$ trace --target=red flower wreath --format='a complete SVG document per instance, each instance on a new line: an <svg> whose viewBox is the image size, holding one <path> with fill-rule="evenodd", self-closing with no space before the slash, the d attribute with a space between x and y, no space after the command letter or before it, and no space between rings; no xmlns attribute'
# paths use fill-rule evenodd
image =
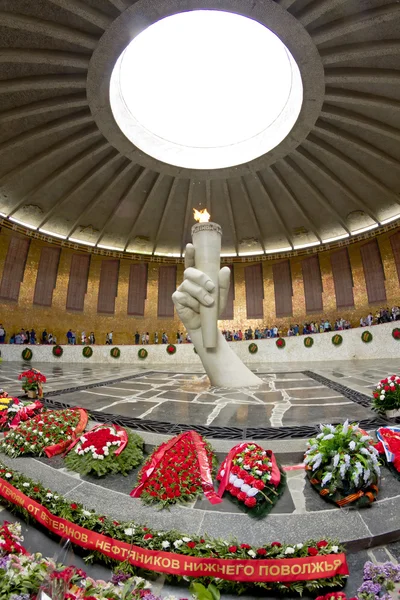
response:
<svg viewBox="0 0 400 600"><path fill-rule="evenodd" d="M281 349L283 349L285 347L286 343L284 339L282 338L278 338L276 341L276 346Z"/></svg>
<svg viewBox="0 0 400 600"><path fill-rule="evenodd" d="M172 355L176 353L176 346L172 344L168 344L166 350L169 355Z"/></svg>
<svg viewBox="0 0 400 600"><path fill-rule="evenodd" d="M394 330L393 328L392 334L393 338L397 340L400 340L400 328L395 328Z"/></svg>

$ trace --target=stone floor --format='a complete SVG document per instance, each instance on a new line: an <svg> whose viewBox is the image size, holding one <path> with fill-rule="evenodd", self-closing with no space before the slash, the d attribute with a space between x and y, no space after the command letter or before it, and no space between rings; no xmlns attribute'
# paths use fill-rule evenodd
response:
<svg viewBox="0 0 400 600"><path fill-rule="evenodd" d="M209 387L208 379L203 373L175 365L173 372L161 368L143 369L128 367L124 365L69 364L64 363L59 365L41 364L33 365L47 375L46 391L58 400L72 405L76 404L92 410L139 419L180 424L246 428L263 427L287 427L317 424L321 422L339 422L347 418L354 420L372 419L374 415L368 406L372 388L380 378L399 370L400 361L357 361L318 363L298 363L284 369L282 365L259 365L256 370L265 383L261 386L239 390L231 390ZM10 393L19 395L22 391L16 377L23 367L22 363L2 363L0 367L0 385Z"/></svg>

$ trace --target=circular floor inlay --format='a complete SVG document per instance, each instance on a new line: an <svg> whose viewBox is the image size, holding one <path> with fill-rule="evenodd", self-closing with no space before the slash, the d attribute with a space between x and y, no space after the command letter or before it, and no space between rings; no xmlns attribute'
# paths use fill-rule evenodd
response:
<svg viewBox="0 0 400 600"><path fill-rule="evenodd" d="M120 56L113 70L110 85L110 102L115 119L125 136L141 150L161 161L181 167L199 169L223 168L241 164L259 157L276 147L289 133L297 121L303 102L303 87L299 69L292 55L280 39L271 31L256 21L240 15L213 10L199 10L179 13L157 21L134 38Z"/></svg>

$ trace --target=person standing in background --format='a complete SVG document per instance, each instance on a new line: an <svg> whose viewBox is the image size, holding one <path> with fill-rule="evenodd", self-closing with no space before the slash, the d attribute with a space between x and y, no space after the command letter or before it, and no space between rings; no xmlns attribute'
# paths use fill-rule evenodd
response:
<svg viewBox="0 0 400 600"><path fill-rule="evenodd" d="M113 331L109 332L108 337L109 335L109 344L112 345L113 343Z"/></svg>
<svg viewBox="0 0 400 600"><path fill-rule="evenodd" d="M6 334L5 329L4 329L2 324L0 324L0 344L4 344L5 342L5 338Z"/></svg>
<svg viewBox="0 0 400 600"><path fill-rule="evenodd" d="M135 345L138 345L140 341L140 335L138 331L137 330L134 336L135 340Z"/></svg>
<svg viewBox="0 0 400 600"><path fill-rule="evenodd" d="M89 343L91 344L95 344L95 337L94 332L91 332L89 338Z"/></svg>
<svg viewBox="0 0 400 600"><path fill-rule="evenodd" d="M149 333L150 332L146 332L145 341L146 345L150 344L149 343L150 338Z"/></svg>
<svg viewBox="0 0 400 600"><path fill-rule="evenodd" d="M155 332L154 335L154 344L158 344L158 332Z"/></svg>

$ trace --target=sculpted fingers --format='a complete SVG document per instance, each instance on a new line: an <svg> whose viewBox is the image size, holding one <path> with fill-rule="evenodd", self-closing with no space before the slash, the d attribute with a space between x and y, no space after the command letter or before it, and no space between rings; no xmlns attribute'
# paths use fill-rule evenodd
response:
<svg viewBox="0 0 400 600"><path fill-rule="evenodd" d="M190 296L194 297L197 301L206 306L211 306L214 302L214 300L210 294L204 288L188 279L185 279L178 289L178 292L184 292Z"/></svg>
<svg viewBox="0 0 400 600"><path fill-rule="evenodd" d="M213 281L204 273L192 267L190 267L185 270L184 274L184 278L191 281L196 284L204 288L209 292L212 292L215 288Z"/></svg>
<svg viewBox="0 0 400 600"><path fill-rule="evenodd" d="M229 267L223 267L219 273L219 306L220 314L222 314L225 308L227 302L230 284L230 280L231 272Z"/></svg>
<svg viewBox="0 0 400 600"><path fill-rule="evenodd" d="M199 302L195 298L190 295L179 290L177 290L172 296L173 303L177 306L180 305L191 309L195 312L199 314L200 308Z"/></svg>
<svg viewBox="0 0 400 600"><path fill-rule="evenodd" d="M193 244L189 243L186 245L185 254L185 268L192 267L194 267L195 261L194 256L195 258L195 250Z"/></svg>

